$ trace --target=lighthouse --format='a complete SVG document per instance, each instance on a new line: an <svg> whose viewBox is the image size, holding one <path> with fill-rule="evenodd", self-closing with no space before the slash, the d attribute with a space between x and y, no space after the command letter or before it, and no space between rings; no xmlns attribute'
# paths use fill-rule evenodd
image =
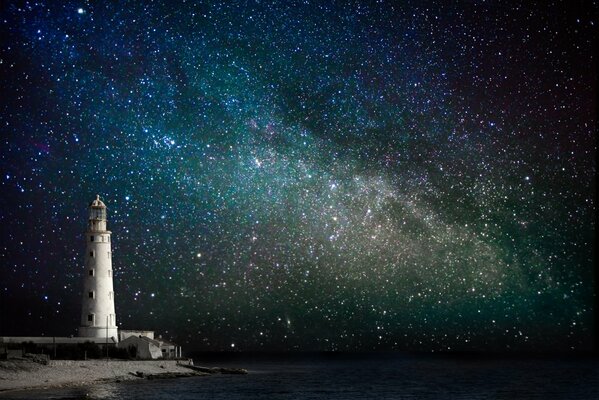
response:
<svg viewBox="0 0 599 400"><path fill-rule="evenodd" d="M113 278L111 244L111 232L107 230L107 218L105 205L97 195L95 200L90 203L87 231L85 235L86 244L84 281L83 286L82 303L81 326L79 330L79 336L83 337L106 338L113 338L118 341L113 286Z"/></svg>

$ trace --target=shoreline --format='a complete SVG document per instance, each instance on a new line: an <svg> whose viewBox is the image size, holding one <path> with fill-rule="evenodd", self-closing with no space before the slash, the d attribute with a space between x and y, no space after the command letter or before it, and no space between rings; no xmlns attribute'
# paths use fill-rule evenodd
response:
<svg viewBox="0 0 599 400"><path fill-rule="evenodd" d="M192 360L62 360L50 360L47 365L25 358L0 361L0 399L5 394L18 391L54 389L91 385L100 383L164 379L204 376L215 374L246 374L246 370L235 369L207 368L194 366Z"/></svg>

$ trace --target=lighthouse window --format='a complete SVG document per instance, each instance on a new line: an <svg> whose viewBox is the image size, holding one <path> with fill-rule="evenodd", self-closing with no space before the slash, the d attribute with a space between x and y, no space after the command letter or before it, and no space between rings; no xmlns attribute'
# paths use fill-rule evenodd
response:
<svg viewBox="0 0 599 400"><path fill-rule="evenodd" d="M93 258L94 256L94 251L90 251L89 255L91 255L89 256Z"/></svg>
<svg viewBox="0 0 599 400"><path fill-rule="evenodd" d="M92 299L95 297L94 294L94 292L93 291L89 291L88 293L88 297Z"/></svg>
<svg viewBox="0 0 599 400"><path fill-rule="evenodd" d="M92 236L94 235L90 236L90 241L93 242L94 242L94 236Z"/></svg>
<svg viewBox="0 0 599 400"><path fill-rule="evenodd" d="M92 322L93 324L94 318L94 314L88 314L87 320L89 321L87 322Z"/></svg>
<svg viewBox="0 0 599 400"><path fill-rule="evenodd" d="M89 276L94 276L94 269L90 269L89 272Z"/></svg>

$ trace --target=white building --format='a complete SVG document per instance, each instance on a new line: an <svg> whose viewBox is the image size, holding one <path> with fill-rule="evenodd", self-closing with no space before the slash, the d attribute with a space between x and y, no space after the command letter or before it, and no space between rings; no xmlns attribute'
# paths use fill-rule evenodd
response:
<svg viewBox="0 0 599 400"><path fill-rule="evenodd" d="M116 324L115 306L114 299L111 242L111 232L107 230L106 206L97 195L95 200L90 203L89 210L88 228L86 234L85 268L83 289L81 323L78 333L80 337L107 338L113 338L118 342L118 332Z"/></svg>
<svg viewBox="0 0 599 400"><path fill-rule="evenodd" d="M119 333L119 341L117 347L127 349L130 355L138 359L156 359L160 358L167 359L173 359L182 357L181 347L167 341L160 336L156 340L153 331L145 331L121 330Z"/></svg>

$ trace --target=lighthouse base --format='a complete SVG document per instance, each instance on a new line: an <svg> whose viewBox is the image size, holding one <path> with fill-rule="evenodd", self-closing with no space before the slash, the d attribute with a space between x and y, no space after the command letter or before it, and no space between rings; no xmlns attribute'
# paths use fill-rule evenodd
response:
<svg viewBox="0 0 599 400"><path fill-rule="evenodd" d="M78 337L102 338L114 338L115 341L118 342L118 327L103 327L97 326L99 327L80 327L78 330Z"/></svg>

